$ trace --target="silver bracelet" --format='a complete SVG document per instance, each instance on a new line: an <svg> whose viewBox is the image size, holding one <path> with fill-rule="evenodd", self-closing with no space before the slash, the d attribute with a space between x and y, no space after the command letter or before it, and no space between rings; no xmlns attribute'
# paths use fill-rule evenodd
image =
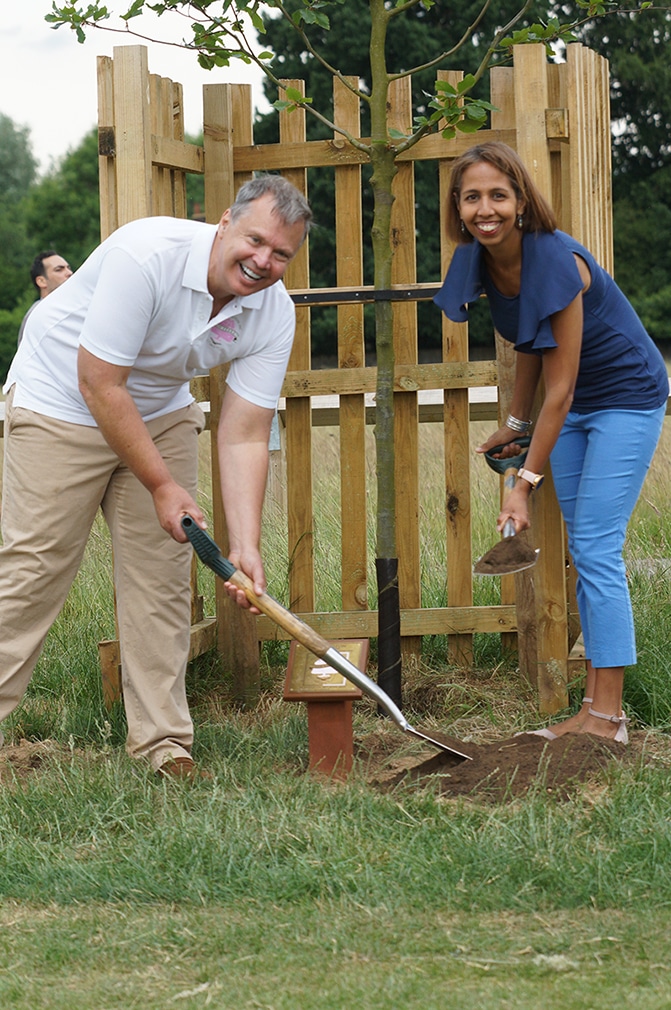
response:
<svg viewBox="0 0 671 1010"><path fill-rule="evenodd" d="M531 420L523 421L509 414L507 418L505 426L514 431L524 434L528 432L532 424Z"/></svg>

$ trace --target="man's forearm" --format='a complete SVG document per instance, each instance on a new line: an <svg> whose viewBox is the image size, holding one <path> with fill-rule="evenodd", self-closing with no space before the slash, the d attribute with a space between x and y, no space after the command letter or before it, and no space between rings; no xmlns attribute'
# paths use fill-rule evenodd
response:
<svg viewBox="0 0 671 1010"><path fill-rule="evenodd" d="M251 442L242 444L225 444L219 446L219 458L222 496L228 531L230 550L234 552L243 552L247 549L259 550L262 512L268 469L268 448L266 442Z"/></svg>

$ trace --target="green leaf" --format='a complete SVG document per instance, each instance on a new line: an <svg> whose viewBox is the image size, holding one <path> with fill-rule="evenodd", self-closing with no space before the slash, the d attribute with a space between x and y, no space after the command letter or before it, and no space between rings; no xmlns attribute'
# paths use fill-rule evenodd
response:
<svg viewBox="0 0 671 1010"><path fill-rule="evenodd" d="M388 133L391 139L405 139L407 135L402 131L396 129L389 126ZM417 119L418 125L424 125L419 123Z"/></svg>
<svg viewBox="0 0 671 1010"><path fill-rule="evenodd" d="M248 13L256 31L261 34L265 34L266 30L263 20L257 12L257 11L253 9L249 9Z"/></svg>
<svg viewBox="0 0 671 1010"><path fill-rule="evenodd" d="M144 0L134 0L134 2L127 12L121 16L122 20L127 21L134 17L137 17L143 14Z"/></svg>
<svg viewBox="0 0 671 1010"><path fill-rule="evenodd" d="M457 84L457 90L460 95L473 87L475 83L475 78L472 74L468 74Z"/></svg>
<svg viewBox="0 0 671 1010"><path fill-rule="evenodd" d="M295 88L291 87L287 87L285 90L286 97L293 103L299 103L303 101L303 96L299 90Z"/></svg>
<svg viewBox="0 0 671 1010"><path fill-rule="evenodd" d="M482 127L482 122L479 122L467 119L464 119L456 123L456 127L460 132L469 134L477 132Z"/></svg>

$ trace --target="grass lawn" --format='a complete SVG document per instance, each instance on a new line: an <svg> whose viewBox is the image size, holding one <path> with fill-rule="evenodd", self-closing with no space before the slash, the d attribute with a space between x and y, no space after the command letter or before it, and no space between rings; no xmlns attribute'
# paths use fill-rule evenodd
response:
<svg viewBox="0 0 671 1010"><path fill-rule="evenodd" d="M440 910L369 908L314 902L268 909L251 901L203 908L88 905L71 909L6 905L0 912L1 941L0 998L3 1007L25 1010L165 1010L169 1007L283 1010L401 1010L503 1010L536 1010L609 1010L615 1005L651 1010L667 1010L671 1002L671 962L668 949L671 914L584 910L546 914L480 914Z"/></svg>

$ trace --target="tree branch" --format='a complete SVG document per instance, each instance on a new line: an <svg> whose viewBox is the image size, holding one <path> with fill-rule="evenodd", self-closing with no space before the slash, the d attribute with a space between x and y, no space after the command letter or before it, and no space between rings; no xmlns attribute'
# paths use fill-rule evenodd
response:
<svg viewBox="0 0 671 1010"><path fill-rule="evenodd" d="M311 56L319 62L322 67L334 77L338 79L347 89L361 100L369 102L371 98L366 93L355 87L351 83L344 75L321 56L314 48L304 29L295 23L282 2L278 2L277 6L283 16L290 24L293 30L300 36L306 49ZM414 0L414 2L420 2L420 0Z"/></svg>
<svg viewBox="0 0 671 1010"><path fill-rule="evenodd" d="M435 58L422 65L416 66L406 71L390 75L390 80L400 79L400 78L422 72L436 66L455 53L466 43L481 21L486 13L491 3L491 0L485 0L484 4L475 20L466 30L459 41L450 49L445 51ZM528 2L526 6L530 6Z"/></svg>

